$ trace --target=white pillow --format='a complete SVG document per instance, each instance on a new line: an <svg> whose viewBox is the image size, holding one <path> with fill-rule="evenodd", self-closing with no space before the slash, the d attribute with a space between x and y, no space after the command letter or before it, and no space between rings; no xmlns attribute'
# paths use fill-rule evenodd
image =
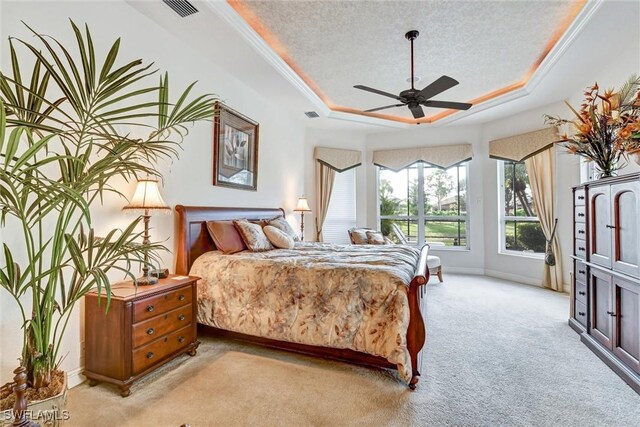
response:
<svg viewBox="0 0 640 427"><path fill-rule="evenodd" d="M286 249L292 249L295 244L293 238L285 232L280 229L276 227L271 225L266 225L263 229L264 234L266 235L271 244L277 248Z"/></svg>

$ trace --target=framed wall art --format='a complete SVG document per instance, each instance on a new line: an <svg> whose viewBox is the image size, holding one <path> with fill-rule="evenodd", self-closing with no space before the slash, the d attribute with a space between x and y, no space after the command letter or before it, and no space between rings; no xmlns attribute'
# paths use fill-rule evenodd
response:
<svg viewBox="0 0 640 427"><path fill-rule="evenodd" d="M216 103L216 109L214 133L213 185L255 191L257 191L258 158L259 124L221 103Z"/></svg>

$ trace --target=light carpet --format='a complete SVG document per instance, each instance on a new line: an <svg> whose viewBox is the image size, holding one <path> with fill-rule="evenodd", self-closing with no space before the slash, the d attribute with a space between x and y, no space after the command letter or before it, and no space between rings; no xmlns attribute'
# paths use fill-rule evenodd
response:
<svg viewBox="0 0 640 427"><path fill-rule="evenodd" d="M640 426L640 397L579 341L579 337L567 324L569 300L567 296L538 288L480 276L445 275L445 283L430 282L428 289L427 342L421 380L415 393L400 383L394 373L312 358L231 341L201 337L202 344L195 358L184 356L133 388L131 397L121 398L115 388L102 384L90 389L86 383L71 390L67 399L71 418L67 425L104 426L178 426L185 423L195 426L221 425L292 426L374 425L491 426L500 425L529 426Z"/></svg>

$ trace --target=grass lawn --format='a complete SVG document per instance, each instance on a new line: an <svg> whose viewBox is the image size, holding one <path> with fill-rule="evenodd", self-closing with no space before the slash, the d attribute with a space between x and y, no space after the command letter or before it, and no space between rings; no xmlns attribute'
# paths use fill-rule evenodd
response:
<svg viewBox="0 0 640 427"><path fill-rule="evenodd" d="M457 244L463 246L466 244L466 222L459 223L454 221L445 222L435 221L430 221L426 223L425 237L427 241L441 242L448 246L454 246L454 240L458 240L458 225L460 228L460 242ZM392 221L396 223L408 239L415 242L417 240L418 226L416 222L410 222L408 230L407 229L407 221Z"/></svg>

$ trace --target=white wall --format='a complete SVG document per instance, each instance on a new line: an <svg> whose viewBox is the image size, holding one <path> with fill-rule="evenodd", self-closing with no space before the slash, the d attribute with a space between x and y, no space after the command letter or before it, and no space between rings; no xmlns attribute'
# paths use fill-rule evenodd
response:
<svg viewBox="0 0 640 427"><path fill-rule="evenodd" d="M179 161L161 167L166 176L163 195L168 205L283 207L290 214L299 196L305 189L305 131L303 122L294 118L280 106L277 99L266 98L222 68L220 64L210 61L123 2L21 2L0 1L2 56L2 70L10 66L6 47L8 35L32 39L20 21L23 20L39 31L56 37L66 45L76 45L68 21L69 16L79 24L88 23L101 58L106 56L106 50L117 37L122 37L121 52L123 59L143 58L170 72L171 86L176 90L197 79L196 92L213 92L225 100L230 106L260 123L260 138L258 188L256 192L226 189L212 186L212 145L213 131L211 123L197 124L186 139ZM0 329L2 340L0 372L0 385L9 379L20 350L21 334L17 311L7 295L0 295ZM74 314L65 339L64 352L69 352L61 367L74 375L82 365L81 342L83 336L80 306ZM108 198L104 207L95 209L94 223L100 232L125 224L132 219L120 211L127 201ZM168 239L166 245L173 249L173 216L152 217L152 236L156 239ZM13 244L17 237L6 228L3 232L6 243ZM174 269L173 255L167 254L164 258L165 266ZM124 184L121 190L126 194L131 194L135 184ZM297 227L296 216L289 215Z"/></svg>

